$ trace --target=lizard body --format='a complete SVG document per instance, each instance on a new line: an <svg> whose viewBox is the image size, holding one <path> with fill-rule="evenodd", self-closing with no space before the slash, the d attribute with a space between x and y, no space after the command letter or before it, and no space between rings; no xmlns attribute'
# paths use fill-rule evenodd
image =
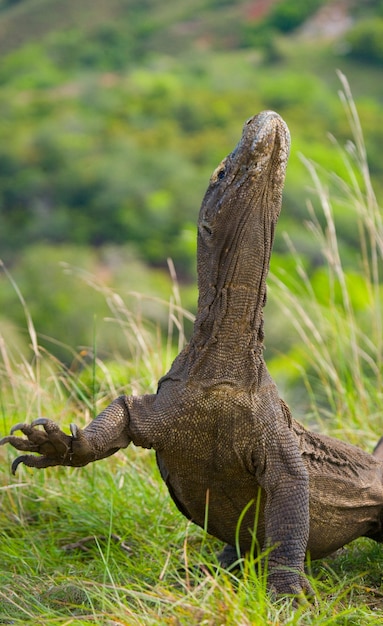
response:
<svg viewBox="0 0 383 626"><path fill-rule="evenodd" d="M238 522L242 518L238 536L241 554L251 549L255 534L259 547L272 547L269 557L269 585L279 593L298 594L309 587L303 575L304 559L308 551L314 559L328 554L359 536L368 536L382 542L383 472L381 445L374 456L344 442L308 431L293 419L266 367L263 355L263 311L266 300L266 282L275 229L281 207L282 193L290 142L287 126L275 112L265 111L247 121L237 147L218 165L211 178L199 213L197 260L199 296L198 310L191 339L159 382L157 394L134 397L123 396L115 400L83 430L71 424L71 435L64 434L53 421L41 418L29 424L17 424L0 444L9 443L19 450L40 453L40 457L25 453L13 462L13 472L21 462L39 468L55 465L81 466L112 454L132 441L137 445L155 449L160 472L179 510L201 527L207 523L208 532L229 544L221 559L223 563L232 561ZM14 430L21 430L26 439L13 435Z"/></svg>

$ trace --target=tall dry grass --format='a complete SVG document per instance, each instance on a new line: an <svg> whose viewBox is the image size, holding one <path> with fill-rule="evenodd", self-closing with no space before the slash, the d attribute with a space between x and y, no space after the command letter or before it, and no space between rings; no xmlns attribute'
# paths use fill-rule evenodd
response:
<svg viewBox="0 0 383 626"><path fill-rule="evenodd" d="M363 134L357 110L346 77L339 72L342 89L339 94L352 132L352 139L342 146L330 135L334 148L341 153L347 174L345 178L327 171L304 156L302 159L310 174L313 185L308 203L307 231L321 251L323 263L320 273L321 279L309 272L286 234L286 242L295 261L295 272L293 278L280 270L270 277L275 299L299 338L299 352L303 356L297 366L310 398L310 411L324 428L351 438L356 443L361 436L370 442L383 432L382 398L383 332L382 308L383 304L382 274L383 246L383 225L382 212L372 186ZM349 269L339 244L334 206L346 208L358 234L358 268Z"/></svg>

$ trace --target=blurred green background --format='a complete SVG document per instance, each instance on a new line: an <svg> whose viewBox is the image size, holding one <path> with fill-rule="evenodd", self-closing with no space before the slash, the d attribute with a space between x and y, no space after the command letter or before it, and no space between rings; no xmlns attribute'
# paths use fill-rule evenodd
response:
<svg viewBox="0 0 383 626"><path fill-rule="evenodd" d="M339 95L338 68L348 77L363 126L375 189L379 197L382 191L383 1L279 0L81 0L0 0L0 256L24 297L43 346L68 364L77 350L96 342L99 351L107 353L113 348L113 330L105 330L104 319L108 316L107 289L115 289L135 307L138 299L128 294L135 292L168 299L172 289L166 258L173 259L185 307L195 311L195 225L199 206L211 172L238 141L244 120L266 107L278 111L288 123L292 136L292 151L288 169L283 208L275 246L275 263L288 268L290 254L282 234L287 230L310 275L320 271L321 258L304 225L311 180L299 157L300 153L342 176L347 173L343 159L329 132L342 146L351 135ZM27 339L24 308L7 275L0 273L0 332L18 345ZM339 242L347 265L356 272L360 260L356 251L357 231L343 202L334 203ZM165 328L169 318L149 300L143 314ZM268 348L288 349L288 338L276 330L268 343ZM268 315L278 323L278 314L271 309Z"/></svg>

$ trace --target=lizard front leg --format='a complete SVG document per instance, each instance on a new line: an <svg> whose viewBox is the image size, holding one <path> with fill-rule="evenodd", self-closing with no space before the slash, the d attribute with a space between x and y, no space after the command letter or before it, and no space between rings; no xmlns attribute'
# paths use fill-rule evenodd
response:
<svg viewBox="0 0 383 626"><path fill-rule="evenodd" d="M305 594L313 596L313 591L304 576L304 561L308 542L310 521L309 516L309 479L307 470L302 460L294 434L286 425L278 434L277 429L272 433L268 430L266 437L263 441L264 457L261 471L258 479L266 494L265 517L265 549L271 548L268 560L268 576L269 588L278 595L291 594L295 596Z"/></svg>
<svg viewBox="0 0 383 626"><path fill-rule="evenodd" d="M304 575L304 562L309 532L309 514L308 503L309 499L308 482L305 477L299 478L282 475L280 485L268 493L265 511L265 526L266 542L265 547L272 547L268 559L268 582L270 590L278 595L291 594L297 597L303 593L312 596L313 592Z"/></svg>
<svg viewBox="0 0 383 626"><path fill-rule="evenodd" d="M114 454L118 449L128 446L131 441L128 433L129 427L129 414L126 397L122 396L114 401L103 411L83 430L72 423L70 427L71 435L64 433L54 421L46 418L38 418L30 424L17 424L11 430L11 434L0 440L0 446L8 443L18 450L40 454L40 457L32 454L27 454L17 457L12 464L12 472L15 473L19 464L23 463L29 467L42 468L59 465L79 467ZM26 435L26 440L13 434L17 429ZM43 430L39 430L39 426L43 426Z"/></svg>

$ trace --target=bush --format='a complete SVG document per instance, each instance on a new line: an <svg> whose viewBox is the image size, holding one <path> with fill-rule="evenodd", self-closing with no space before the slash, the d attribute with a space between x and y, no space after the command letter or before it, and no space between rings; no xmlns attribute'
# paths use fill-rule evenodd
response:
<svg viewBox="0 0 383 626"><path fill-rule="evenodd" d="M350 46L349 55L356 59L380 65L383 64L383 19L379 18L370 18L362 21L349 31L346 40Z"/></svg>
<svg viewBox="0 0 383 626"><path fill-rule="evenodd" d="M283 32L288 32L295 29L300 25L324 3L323 0L295 0L295 2L291 2L291 0L283 0L277 3L270 13L268 20L269 25L274 28Z"/></svg>
<svg viewBox="0 0 383 626"><path fill-rule="evenodd" d="M323 0L296 0L294 3L289 0L282 0L273 7L268 15L264 20L247 22L243 24L242 30L241 47L249 47L262 48L270 53L270 48L275 52L274 48L275 44L275 35L277 31L287 33L298 27L324 3Z"/></svg>

